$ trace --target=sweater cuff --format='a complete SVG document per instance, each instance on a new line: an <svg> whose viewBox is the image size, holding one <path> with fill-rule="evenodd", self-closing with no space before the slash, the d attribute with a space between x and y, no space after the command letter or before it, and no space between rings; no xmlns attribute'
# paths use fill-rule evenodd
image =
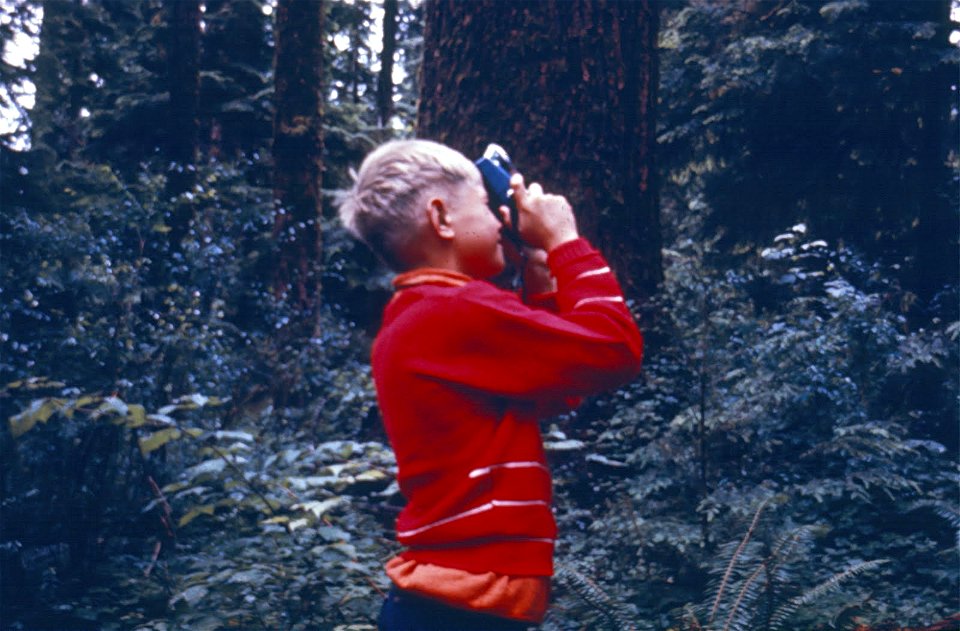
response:
<svg viewBox="0 0 960 631"><path fill-rule="evenodd" d="M556 247L548 253L548 266L553 270L583 256L596 252L590 244L585 238L580 237L562 244Z"/></svg>

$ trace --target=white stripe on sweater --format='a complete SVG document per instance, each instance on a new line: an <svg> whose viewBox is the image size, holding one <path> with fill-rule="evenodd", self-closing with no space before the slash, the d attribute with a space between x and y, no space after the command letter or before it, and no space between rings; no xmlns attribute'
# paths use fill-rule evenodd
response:
<svg viewBox="0 0 960 631"><path fill-rule="evenodd" d="M539 468L548 471L547 467L539 462L533 461L514 461L501 463L475 469L469 473L469 478L475 478L487 475L496 469L504 468L508 469L529 468Z"/></svg>
<svg viewBox="0 0 960 631"><path fill-rule="evenodd" d="M601 268L600 268L583 272L575 277L574 280L578 280L589 277L610 273L612 268L606 266Z"/></svg>
<svg viewBox="0 0 960 631"><path fill-rule="evenodd" d="M411 537L436 527L464 518L483 513L498 507L517 507L540 506L548 506L547 502L540 500L493 500L489 502L460 513L411 530L397 532L398 538Z"/></svg>
<svg viewBox="0 0 960 631"><path fill-rule="evenodd" d="M606 302L623 303L625 302L623 296L610 296L606 297L598 297L584 298L579 301L574 305L573 310L585 304L593 303L598 302Z"/></svg>

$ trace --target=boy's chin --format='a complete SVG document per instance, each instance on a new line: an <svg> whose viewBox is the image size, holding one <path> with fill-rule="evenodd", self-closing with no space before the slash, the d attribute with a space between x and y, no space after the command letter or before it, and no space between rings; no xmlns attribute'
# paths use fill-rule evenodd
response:
<svg viewBox="0 0 960 631"><path fill-rule="evenodd" d="M507 259L503 256L501 251L500 255L496 257L496 259L491 262L491 272L487 277L488 279L497 277L510 270L511 266Z"/></svg>

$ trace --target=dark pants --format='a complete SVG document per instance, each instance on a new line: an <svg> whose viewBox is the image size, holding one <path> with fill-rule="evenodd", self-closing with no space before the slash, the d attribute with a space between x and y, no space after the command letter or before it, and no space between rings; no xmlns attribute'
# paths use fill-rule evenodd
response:
<svg viewBox="0 0 960 631"><path fill-rule="evenodd" d="M378 625L379 631L524 631L530 627L529 623L454 608L433 600L417 596L392 587L381 610Z"/></svg>

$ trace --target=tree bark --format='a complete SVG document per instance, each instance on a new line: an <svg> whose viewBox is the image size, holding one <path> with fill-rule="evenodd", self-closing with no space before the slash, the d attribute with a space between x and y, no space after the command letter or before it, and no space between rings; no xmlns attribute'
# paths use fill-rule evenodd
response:
<svg viewBox="0 0 960 631"><path fill-rule="evenodd" d="M661 244L657 184L654 165L658 12L653 0L547 0L518 2L431 0L426 8L425 45L417 134L444 142L474 158L492 141L504 146L528 181L541 181L547 190L565 194L575 206L581 231L606 253L629 295L645 297L655 293L662 279Z"/></svg>
<svg viewBox="0 0 960 631"><path fill-rule="evenodd" d="M276 20L275 72L274 169L273 181L276 206L273 235L276 241L277 255L273 281L274 295L301 311L316 326L320 300L320 271L322 248L320 228L322 160L322 32L324 8L321 1L280 0L277 5Z"/></svg>
<svg viewBox="0 0 960 631"><path fill-rule="evenodd" d="M378 79L377 104L378 116L380 126L384 127L388 125L393 112L393 81L392 77L394 64L394 57L397 47L398 16L399 12L398 0L384 0L383 41L381 56L381 64Z"/></svg>
<svg viewBox="0 0 960 631"><path fill-rule="evenodd" d="M168 32L166 56L167 62L167 81L170 98L167 135L167 154L170 160L166 190L168 196L176 199L171 213L169 238L172 246L176 249L189 230L195 209L192 200L181 195L192 190L196 181L196 165L199 140L199 83L201 36L200 20L201 16L199 0L167 0Z"/></svg>

